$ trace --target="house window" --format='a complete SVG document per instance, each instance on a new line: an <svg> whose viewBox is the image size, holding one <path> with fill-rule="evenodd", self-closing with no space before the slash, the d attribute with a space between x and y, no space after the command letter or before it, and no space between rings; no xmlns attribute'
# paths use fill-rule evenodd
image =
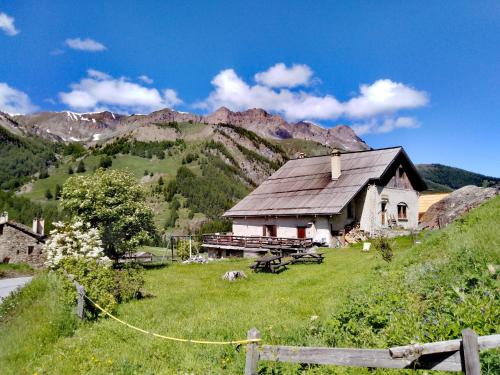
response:
<svg viewBox="0 0 500 375"><path fill-rule="evenodd" d="M354 207L352 202L349 202L348 206L347 207L347 218L349 219L353 219L354 217Z"/></svg>
<svg viewBox="0 0 500 375"><path fill-rule="evenodd" d="M398 174L400 179L403 179L405 175L404 169L401 167L399 167L398 170Z"/></svg>
<svg viewBox="0 0 500 375"><path fill-rule="evenodd" d="M400 203L397 205L398 215L398 219L401 220L407 220L407 205L404 203Z"/></svg>
<svg viewBox="0 0 500 375"><path fill-rule="evenodd" d="M386 224L386 213L387 201L382 201L381 204L381 224L384 225Z"/></svg>
<svg viewBox="0 0 500 375"><path fill-rule="evenodd" d="M264 225L263 228L263 236L268 237L276 237L277 235L277 226L275 225Z"/></svg>
<svg viewBox="0 0 500 375"><path fill-rule="evenodd" d="M31 255L33 253L34 247L35 246L30 246L32 245L28 246L28 255Z"/></svg>
<svg viewBox="0 0 500 375"><path fill-rule="evenodd" d="M0 225L0 235L4 234L3 233L3 229L4 225Z"/></svg>

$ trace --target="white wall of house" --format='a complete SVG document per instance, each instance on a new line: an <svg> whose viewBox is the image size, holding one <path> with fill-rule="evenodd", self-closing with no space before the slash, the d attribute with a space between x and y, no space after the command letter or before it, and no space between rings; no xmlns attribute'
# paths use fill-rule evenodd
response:
<svg viewBox="0 0 500 375"><path fill-rule="evenodd" d="M306 216L302 217L288 217L266 218L233 218L233 235L244 236L263 236L263 226L268 225L276 225L277 233L277 237L296 238L298 234L297 227L306 227L306 237L311 238L317 242L325 242L330 244L332 240L329 217L325 216L311 217L313 216Z"/></svg>
<svg viewBox="0 0 500 375"><path fill-rule="evenodd" d="M398 226L408 229L416 229L418 226L418 197L419 193L415 190L392 188L374 185L370 185L367 189L364 201L364 208L360 220L360 229L372 234L376 234L379 229L388 228L388 223L391 218L395 218ZM406 204L406 219L398 218L398 204ZM382 201L386 201L385 224L382 223Z"/></svg>

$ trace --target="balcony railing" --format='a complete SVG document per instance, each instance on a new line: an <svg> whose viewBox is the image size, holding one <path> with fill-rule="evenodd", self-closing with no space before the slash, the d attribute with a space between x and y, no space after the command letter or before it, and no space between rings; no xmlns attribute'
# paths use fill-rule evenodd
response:
<svg viewBox="0 0 500 375"><path fill-rule="evenodd" d="M313 246L313 238L290 238L278 237L256 236L237 236L229 234L208 234L203 236L203 245L211 245L228 246L248 248L262 248L285 249L305 249Z"/></svg>

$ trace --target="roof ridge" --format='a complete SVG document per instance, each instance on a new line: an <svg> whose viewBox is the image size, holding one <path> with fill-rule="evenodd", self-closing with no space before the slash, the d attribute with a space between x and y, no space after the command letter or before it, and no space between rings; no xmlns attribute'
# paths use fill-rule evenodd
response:
<svg viewBox="0 0 500 375"><path fill-rule="evenodd" d="M394 149L398 149L399 148L404 149L404 147L400 145L398 146L394 146L381 148L364 150L354 151L342 151L341 154L350 154L361 153L379 151ZM316 158L321 157L330 156L330 154L323 154L321 155L305 156L301 158L296 157L298 158L288 159L291 160L299 160Z"/></svg>

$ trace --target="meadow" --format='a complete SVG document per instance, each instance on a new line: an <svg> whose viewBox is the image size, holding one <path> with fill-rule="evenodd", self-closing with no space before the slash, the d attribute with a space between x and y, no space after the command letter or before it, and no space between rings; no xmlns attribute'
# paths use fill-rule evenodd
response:
<svg viewBox="0 0 500 375"><path fill-rule="evenodd" d="M257 327L262 333L263 343L285 345L377 347L458 337L461 329L470 326L480 334L494 333L500 325L500 302L498 270L492 273L490 265L500 265L500 197L497 197L442 231L422 234L414 245L414 239L406 237L394 241L394 257L391 263L386 262L375 252L363 253L359 245L344 249L325 249L325 263L318 265L294 265L280 274L251 273L249 269L250 259L215 261L208 264L170 264L162 268L151 268L146 271L145 298L120 305L116 313L121 319L145 329L170 336L219 341L243 339L250 327ZM78 373L93 374L109 373L120 374L241 374L244 366L245 349L232 346L207 346L167 341L133 331L113 320L102 318L95 322L81 322L76 319L73 306L65 304L58 280L54 275L42 273L27 287L0 306L0 361L3 373L72 374ZM259 365L262 374L310 374L375 373L367 369L352 369L324 366L302 366L267 362ZM499 351L483 355L483 374L494 374L499 368ZM249 278L231 283L220 279L227 270L243 270Z"/></svg>

